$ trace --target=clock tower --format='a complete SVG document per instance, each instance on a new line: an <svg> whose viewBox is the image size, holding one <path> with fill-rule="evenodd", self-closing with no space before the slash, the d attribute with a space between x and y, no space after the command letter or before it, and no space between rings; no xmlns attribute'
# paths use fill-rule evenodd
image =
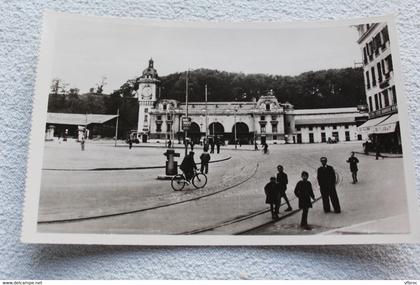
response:
<svg viewBox="0 0 420 285"><path fill-rule="evenodd" d="M153 65L155 64L151 58L149 61L149 65L143 72L140 78L138 79L139 85L138 92L137 90L139 104L138 121L138 126L137 133L138 137L141 142L147 142L149 136L150 128L150 117L149 113L153 107L154 103L156 100L157 86L159 83L158 75L156 70Z"/></svg>

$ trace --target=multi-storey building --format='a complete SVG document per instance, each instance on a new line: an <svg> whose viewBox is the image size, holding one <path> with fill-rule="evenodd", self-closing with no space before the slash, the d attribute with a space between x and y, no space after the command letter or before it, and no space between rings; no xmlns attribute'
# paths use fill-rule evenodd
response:
<svg viewBox="0 0 420 285"><path fill-rule="evenodd" d="M401 152L401 138L399 128L397 101L397 97L394 79L393 65L388 28L386 23L374 23L372 24L365 24L357 26L359 34L358 44L360 45L363 59L363 65L366 96L366 100L369 110L369 120L358 128L360 132L368 134L372 141L384 151Z"/></svg>

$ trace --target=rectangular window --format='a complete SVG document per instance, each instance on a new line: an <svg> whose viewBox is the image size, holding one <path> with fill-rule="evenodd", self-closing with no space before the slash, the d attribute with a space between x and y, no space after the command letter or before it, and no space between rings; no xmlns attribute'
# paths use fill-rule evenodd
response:
<svg viewBox="0 0 420 285"><path fill-rule="evenodd" d="M326 134L327 133L323 132L321 134L321 142L326 142Z"/></svg>
<svg viewBox="0 0 420 285"><path fill-rule="evenodd" d="M266 104L266 111L269 111L270 109L270 104Z"/></svg>
<svg viewBox="0 0 420 285"><path fill-rule="evenodd" d="M163 110L166 110L167 109L167 105L165 104L163 104Z"/></svg>
<svg viewBox="0 0 420 285"><path fill-rule="evenodd" d="M162 116L160 115L158 115L157 118L158 121L162 120Z"/></svg>
<svg viewBox="0 0 420 285"><path fill-rule="evenodd" d="M381 65L381 62L378 62L377 64L378 80L380 84L383 80L382 73Z"/></svg>
<svg viewBox="0 0 420 285"><path fill-rule="evenodd" d="M161 132L161 124L156 124L156 132L159 133Z"/></svg>
<svg viewBox="0 0 420 285"><path fill-rule="evenodd" d="M262 134L266 133L266 127L265 126L261 126L261 132Z"/></svg>
<svg viewBox="0 0 420 285"><path fill-rule="evenodd" d="M384 103L384 107L388 107L390 105L389 102L388 91L386 88L383 92Z"/></svg>
<svg viewBox="0 0 420 285"><path fill-rule="evenodd" d="M321 126L321 130L325 130L325 126Z"/></svg>
<svg viewBox="0 0 420 285"><path fill-rule="evenodd" d="M383 108L382 101L382 94L380 93L378 93L379 103L379 108L382 109Z"/></svg>
<svg viewBox="0 0 420 285"><path fill-rule="evenodd" d="M271 117L273 121L277 120L277 115L272 115Z"/></svg>
<svg viewBox="0 0 420 285"><path fill-rule="evenodd" d="M300 131L301 129L298 125L296 128L297 131Z"/></svg>
<svg viewBox="0 0 420 285"><path fill-rule="evenodd" d="M309 131L312 131L313 129L312 125L310 128L309 126Z"/></svg>
<svg viewBox="0 0 420 285"><path fill-rule="evenodd" d="M144 122L147 123L148 123L148 116L146 113L144 117Z"/></svg>
<svg viewBox="0 0 420 285"><path fill-rule="evenodd" d="M374 67L371 67L372 84L372 86L376 86L376 82L375 69Z"/></svg>
<svg viewBox="0 0 420 285"><path fill-rule="evenodd" d="M309 143L314 143L314 134L313 133L309 133Z"/></svg>
<svg viewBox="0 0 420 285"><path fill-rule="evenodd" d="M337 141L339 141L339 133L337 132L333 132L332 135L336 140Z"/></svg>
<svg viewBox="0 0 420 285"><path fill-rule="evenodd" d="M277 133L277 125L272 125L272 131L273 133Z"/></svg>
<svg viewBox="0 0 420 285"><path fill-rule="evenodd" d="M390 41L389 40L389 35L387 26L381 31L383 38L383 46L385 46L386 42Z"/></svg>
<svg viewBox="0 0 420 285"><path fill-rule="evenodd" d="M166 127L166 131L169 132L171 132L171 123L167 123Z"/></svg>
<svg viewBox="0 0 420 285"><path fill-rule="evenodd" d="M338 128L337 127L335 124L333 127L334 130Z"/></svg>
<svg viewBox="0 0 420 285"><path fill-rule="evenodd" d="M350 133L351 132L347 131L345 133L345 139L346 141L350 141Z"/></svg>
<svg viewBox="0 0 420 285"><path fill-rule="evenodd" d="M148 113L148 108L145 108L144 111L146 113Z"/></svg>
<svg viewBox="0 0 420 285"><path fill-rule="evenodd" d="M167 114L167 120L172 120L172 115L171 114Z"/></svg>
<svg viewBox="0 0 420 285"><path fill-rule="evenodd" d="M396 93L395 86L392 86L391 91L392 89L393 104L395 104L396 106L397 102L397 97Z"/></svg>
<svg viewBox="0 0 420 285"><path fill-rule="evenodd" d="M369 71L366 71L366 83L367 89L370 89L370 82Z"/></svg>
<svg viewBox="0 0 420 285"><path fill-rule="evenodd" d="M378 94L375 94L374 96L375 106L375 110L378 110L379 109Z"/></svg>
<svg viewBox="0 0 420 285"><path fill-rule="evenodd" d="M369 109L372 113L373 109L372 98L370 95L369 100Z"/></svg>
<svg viewBox="0 0 420 285"><path fill-rule="evenodd" d="M273 135L273 140L277 140L277 135Z"/></svg>
<svg viewBox="0 0 420 285"><path fill-rule="evenodd" d="M345 125L345 129L348 129L349 127L349 125Z"/></svg>
<svg viewBox="0 0 420 285"><path fill-rule="evenodd" d="M265 120L265 116L263 114L260 118L261 121L264 121Z"/></svg>
<svg viewBox="0 0 420 285"><path fill-rule="evenodd" d="M366 47L363 47L363 60L365 65L369 64L368 63L368 59Z"/></svg>

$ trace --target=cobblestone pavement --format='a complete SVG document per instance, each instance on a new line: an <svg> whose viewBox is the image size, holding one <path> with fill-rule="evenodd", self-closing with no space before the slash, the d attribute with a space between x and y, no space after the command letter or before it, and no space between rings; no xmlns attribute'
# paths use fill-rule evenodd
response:
<svg viewBox="0 0 420 285"><path fill-rule="evenodd" d="M321 144L301 145L270 145L270 155L265 155L260 151L251 151L246 147L235 150L230 147L222 148L222 155L232 156L231 159L210 165L209 185L203 190L188 189L178 192L172 191L168 181L158 181L154 178L163 171L158 169L121 171L93 172L43 171L43 175L39 218L43 221L105 215L112 213L116 215L106 217L55 223L41 223L37 226L41 232L172 234L315 234L324 232L345 234L346 230L339 232L341 228L356 232L365 231L359 228L370 227L375 233L388 232L390 227L388 221L396 225L392 227L394 232L407 232L406 214L406 204L402 160L398 158L376 160L372 157L359 155L359 183L355 185L351 184L351 177L346 160L351 150L361 150L360 143L342 143L334 145ZM271 176L275 174L277 165L282 164L289 176L288 196L297 211L297 201L294 197L293 191L302 170L308 171L317 197L316 169L319 165L319 157L326 155L329 159L329 163L334 166L340 177L340 183L337 190L342 207L342 214L323 214L321 200L315 203L309 214L309 222L313 227L313 231L302 231L298 226L301 212L285 213L285 206L281 207L283 219L273 223L266 204L263 188ZM92 150L96 161L107 157L107 164L111 164L109 157L122 166L126 155L131 156L134 152L141 157L143 152L152 159L153 154L163 160L162 148L137 148L131 150L92 145L86 152ZM353 225L359 225L358 229L347 229ZM49 164L56 163L51 155ZM127 163L134 163L134 158L129 158ZM83 158L78 163L83 164Z"/></svg>

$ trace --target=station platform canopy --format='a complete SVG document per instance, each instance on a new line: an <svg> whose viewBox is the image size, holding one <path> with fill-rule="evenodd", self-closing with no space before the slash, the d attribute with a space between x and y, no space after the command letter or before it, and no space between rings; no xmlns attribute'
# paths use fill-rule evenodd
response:
<svg viewBox="0 0 420 285"><path fill-rule="evenodd" d="M86 114L64 113L52 113L48 112L47 115L47 124L67 125L71 125L84 126L91 124L102 124L113 119L119 115L92 114Z"/></svg>

